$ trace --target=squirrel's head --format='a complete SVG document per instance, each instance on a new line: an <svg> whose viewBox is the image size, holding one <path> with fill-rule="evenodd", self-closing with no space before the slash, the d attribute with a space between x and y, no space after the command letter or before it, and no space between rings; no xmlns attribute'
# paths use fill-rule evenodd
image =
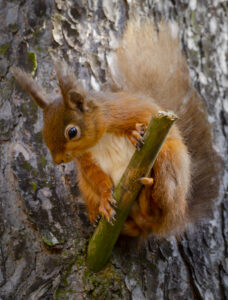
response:
<svg viewBox="0 0 228 300"><path fill-rule="evenodd" d="M64 62L55 62L55 67L61 93L53 95L47 94L30 75L18 68L13 67L11 71L13 75L22 87L32 98L43 111L44 126L43 129L43 135L45 142L51 153L54 162L58 164L71 161L77 156L96 144L97 141L102 133L97 130L98 123L101 119L96 120L94 116L99 116L100 112L98 104L89 93L87 94L79 85L72 69Z"/></svg>

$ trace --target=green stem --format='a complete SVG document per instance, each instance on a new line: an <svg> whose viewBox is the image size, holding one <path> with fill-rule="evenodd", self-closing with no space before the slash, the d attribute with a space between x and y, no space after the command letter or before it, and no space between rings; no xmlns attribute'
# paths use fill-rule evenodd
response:
<svg viewBox="0 0 228 300"><path fill-rule="evenodd" d="M88 247L87 262L90 269L96 272L100 271L106 264L111 254L113 248L124 225L124 223L131 209L133 203L137 197L142 187L137 178L148 176L161 147L172 125L176 121L177 117L171 113L159 112L158 116L151 119L145 134L144 146L138 151L136 150L130 162L114 192L114 198L117 202L116 215L116 220L113 225L108 222L103 218L100 221L91 239Z"/></svg>

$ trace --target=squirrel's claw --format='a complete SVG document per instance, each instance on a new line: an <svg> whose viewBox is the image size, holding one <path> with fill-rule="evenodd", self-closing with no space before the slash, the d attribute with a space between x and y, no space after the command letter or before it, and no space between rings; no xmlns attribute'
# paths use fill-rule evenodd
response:
<svg viewBox="0 0 228 300"><path fill-rule="evenodd" d="M94 213L90 213L89 216L90 223L96 223L97 215L97 214L93 212Z"/></svg>
<svg viewBox="0 0 228 300"><path fill-rule="evenodd" d="M94 221L95 224L97 225L100 219L100 217L101 216L97 215Z"/></svg>
<svg viewBox="0 0 228 300"><path fill-rule="evenodd" d="M118 205L117 204L116 200L111 196L108 200L110 204L112 204L114 206Z"/></svg>
<svg viewBox="0 0 228 300"><path fill-rule="evenodd" d="M111 225L115 225L114 224L116 220L115 215L114 215L109 222Z"/></svg>

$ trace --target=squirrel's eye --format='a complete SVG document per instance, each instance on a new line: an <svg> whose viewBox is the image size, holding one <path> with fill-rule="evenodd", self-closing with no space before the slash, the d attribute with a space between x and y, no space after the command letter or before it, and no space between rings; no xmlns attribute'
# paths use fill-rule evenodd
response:
<svg viewBox="0 0 228 300"><path fill-rule="evenodd" d="M69 129L68 134L69 139L70 139L74 138L77 134L77 128L75 127L71 127L73 128Z"/></svg>
<svg viewBox="0 0 228 300"><path fill-rule="evenodd" d="M80 130L78 126L68 125L65 131L65 135L68 140L70 140L76 137L79 138L80 136Z"/></svg>

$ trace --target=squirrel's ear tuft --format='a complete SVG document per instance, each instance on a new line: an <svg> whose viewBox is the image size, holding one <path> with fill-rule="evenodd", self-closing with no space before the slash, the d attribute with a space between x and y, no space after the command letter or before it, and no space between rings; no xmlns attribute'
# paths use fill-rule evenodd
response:
<svg viewBox="0 0 228 300"><path fill-rule="evenodd" d="M46 93L43 90L31 76L19 68L15 67L13 67L9 69L13 75L22 88L31 96L38 106L43 109L49 104L44 100L47 99Z"/></svg>
<svg viewBox="0 0 228 300"><path fill-rule="evenodd" d="M67 96L66 101L65 101L68 106L73 109L77 109L81 111L82 112L86 111L85 110L84 100L84 96L75 90L70 90Z"/></svg>
<svg viewBox="0 0 228 300"><path fill-rule="evenodd" d="M55 67L56 73L61 91L63 98L67 97L67 95L71 89L75 88L77 85L77 80L73 70L65 61L62 61L53 59L53 62Z"/></svg>
<svg viewBox="0 0 228 300"><path fill-rule="evenodd" d="M55 68L59 84L59 85L65 104L72 109L77 109L82 112L86 111L85 98L85 92L78 83L75 75L73 70L65 61L57 60L56 61L53 57L53 61Z"/></svg>

